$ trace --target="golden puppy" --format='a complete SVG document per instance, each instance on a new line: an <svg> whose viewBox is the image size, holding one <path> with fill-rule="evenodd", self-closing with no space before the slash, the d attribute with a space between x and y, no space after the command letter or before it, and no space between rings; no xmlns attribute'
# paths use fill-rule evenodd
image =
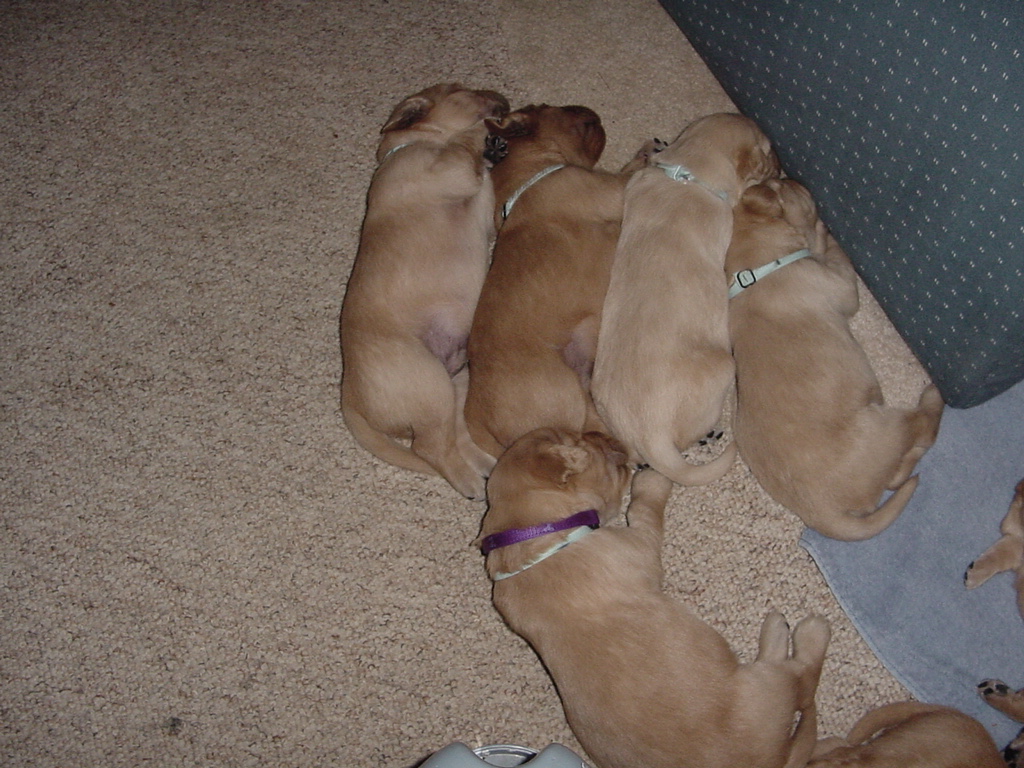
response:
<svg viewBox="0 0 1024 768"><path fill-rule="evenodd" d="M628 459L622 446L604 434L538 429L519 439L500 457L488 481L489 508L483 520L480 541L489 575L494 579L493 602L510 627L532 644L557 686L569 724L597 768L711 768L804 766L816 743L815 693L829 637L828 623L818 616L805 619L793 631L794 652L790 654L790 632L781 614L771 612L762 627L757 661L742 665L723 637L686 607L661 592L664 508L673 484L650 468L634 476L627 527L592 528L617 518L629 482Z"/></svg>
<svg viewBox="0 0 1024 768"><path fill-rule="evenodd" d="M979 694L986 703L1017 722L1024 723L1024 689L1014 690L1000 680L988 679L978 685ZM1006 747L1002 753L1004 761L1009 768L1024 768L1024 727Z"/></svg>
<svg viewBox="0 0 1024 768"><path fill-rule="evenodd" d="M708 483L726 474L733 461L736 449L731 444L721 456L703 466L692 465L679 453L707 434L719 421L726 396L734 384L734 367L729 342L727 288L723 272L725 255L732 233L732 208L745 188L779 173L778 162L767 138L746 116L725 113L707 116L689 125L674 142L660 151L641 150L648 163L634 174L626 187L622 229L611 274L599 336L591 390L598 411L611 432L629 448L633 461L647 464L678 483L689 485Z"/></svg>
<svg viewBox="0 0 1024 768"><path fill-rule="evenodd" d="M1002 535L990 548L968 566L965 576L965 584L969 590L982 585L993 576L1004 571L1016 571L1015 583L1019 613L1024 619L1024 479L1017 486L1007 514L1001 524L1000 528Z"/></svg>
<svg viewBox="0 0 1024 768"><path fill-rule="evenodd" d="M483 287L469 339L470 380L465 415L470 434L480 447L495 456L520 436L537 427L552 426L580 430L600 427L588 390L603 301L620 224L625 177L593 169L605 146L605 133L597 114L584 107L528 106L500 120L489 121L492 134L506 145L507 154L492 170L497 202L496 219L499 230L489 273Z"/></svg>
<svg viewBox="0 0 1024 768"><path fill-rule="evenodd" d="M870 712L854 725L846 739L822 739L808 768L1006 768L993 739L978 721L953 708L916 702L902 702L884 706Z"/></svg>
<svg viewBox="0 0 1024 768"><path fill-rule="evenodd" d="M462 419L466 375L465 348L472 317L487 268L492 231L493 189L483 155L487 133L483 119L508 112L507 102L499 94L442 83L402 100L384 126L377 156L379 164L369 190L360 243L341 310L340 334L343 363L341 406L344 419L356 440L379 458L410 470L443 475L463 496L483 498L484 478L495 461L471 442Z"/></svg>
<svg viewBox="0 0 1024 768"><path fill-rule="evenodd" d="M725 265L736 277L730 307L730 330L737 370L737 400L733 434L741 455L763 488L778 502L797 514L807 526L829 537L845 540L867 539L883 530L898 516L916 488L917 476L910 477L915 464L936 439L944 403L934 385L926 387L916 408L886 408L876 376L864 352L851 333L848 322L858 308L856 278L849 260L818 218L809 191L793 181L772 181L748 189L735 210L734 234ZM885 488L896 490L881 506L877 505ZM758 271L775 266L774 259L784 265L767 274Z"/></svg>

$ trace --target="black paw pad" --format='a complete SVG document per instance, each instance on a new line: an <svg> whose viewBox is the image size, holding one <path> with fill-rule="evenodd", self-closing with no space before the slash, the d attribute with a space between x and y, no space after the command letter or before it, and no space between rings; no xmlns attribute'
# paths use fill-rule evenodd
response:
<svg viewBox="0 0 1024 768"><path fill-rule="evenodd" d="M496 164L502 160L508 153L508 148L507 141L502 137L495 135L489 135L485 141L484 158L492 164Z"/></svg>
<svg viewBox="0 0 1024 768"><path fill-rule="evenodd" d="M1002 696L1006 696L1011 692L1010 688L1004 682L997 680L985 680L978 684L977 688L981 697Z"/></svg>

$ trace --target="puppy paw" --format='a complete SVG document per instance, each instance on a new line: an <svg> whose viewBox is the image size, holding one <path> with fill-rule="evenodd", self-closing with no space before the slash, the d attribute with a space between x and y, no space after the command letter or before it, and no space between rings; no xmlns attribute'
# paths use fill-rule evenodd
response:
<svg viewBox="0 0 1024 768"><path fill-rule="evenodd" d="M1024 768L1024 729L1020 730L1015 738L1005 748L1002 753L1003 758L1009 768Z"/></svg>
<svg viewBox="0 0 1024 768"><path fill-rule="evenodd" d="M631 173L641 169L647 165L652 157L664 150L668 145L668 143L656 138L654 138L644 143L629 162L623 167L622 171L626 173Z"/></svg>
<svg viewBox="0 0 1024 768"><path fill-rule="evenodd" d="M997 679L987 679L978 684L977 688L979 693L984 700L991 704L996 701L1001 701L1009 705L1020 707L1024 707L1024 689L1014 690L1002 681Z"/></svg>
<svg viewBox="0 0 1024 768"><path fill-rule="evenodd" d="M706 436L698 441L698 445L705 446L717 441L723 437L724 433L723 431L715 430L711 430Z"/></svg>
<svg viewBox="0 0 1024 768"><path fill-rule="evenodd" d="M508 152L508 147L507 142L503 137L492 134L486 138L485 143L484 157L491 165L495 165L507 156Z"/></svg>
<svg viewBox="0 0 1024 768"><path fill-rule="evenodd" d="M986 702L990 703L993 699L1007 697L1013 690L1002 681L997 679L985 679L976 686L979 694Z"/></svg>
<svg viewBox="0 0 1024 768"><path fill-rule="evenodd" d="M783 663L789 656L790 634L790 628L782 613L772 610L766 617L762 625L760 633L757 660L775 663Z"/></svg>
<svg viewBox="0 0 1024 768"><path fill-rule="evenodd" d="M1014 690L999 679L987 679L978 684L977 689L980 696L988 705L1019 722L1024 722L1024 689Z"/></svg>
<svg viewBox="0 0 1024 768"><path fill-rule="evenodd" d="M673 489L673 484L671 480L653 469L647 468L637 472L633 477L631 488L631 498L655 508L665 506Z"/></svg>
<svg viewBox="0 0 1024 768"><path fill-rule="evenodd" d="M819 615L811 615L801 620L796 626L793 632L793 658L797 660L819 668L823 662L831 637L831 628L827 619Z"/></svg>
<svg viewBox="0 0 1024 768"><path fill-rule="evenodd" d="M972 561L967 567L963 576L964 584L967 589L974 589L980 586L988 580L992 574L982 572L977 565L977 561Z"/></svg>

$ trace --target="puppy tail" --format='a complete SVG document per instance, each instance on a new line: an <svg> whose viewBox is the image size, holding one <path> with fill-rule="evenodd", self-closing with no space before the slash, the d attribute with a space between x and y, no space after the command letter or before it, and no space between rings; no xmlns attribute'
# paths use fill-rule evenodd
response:
<svg viewBox="0 0 1024 768"><path fill-rule="evenodd" d="M438 475L438 470L410 449L402 445L376 429L359 413L353 409L345 408L343 403L342 411L344 420L357 442L365 449L383 461L401 468L425 474Z"/></svg>
<svg viewBox="0 0 1024 768"><path fill-rule="evenodd" d="M704 485L716 481L726 474L734 463L737 451L734 441L730 442L721 455L702 465L689 464L673 445L669 444L663 448L657 447L652 451L644 453L643 460L651 467L677 484L688 486Z"/></svg>
<svg viewBox="0 0 1024 768"><path fill-rule="evenodd" d="M847 511L834 517L825 518L811 527L823 535L843 541L858 541L870 538L880 533L892 523L901 513L916 489L920 478L916 475L909 478L882 504L878 508L866 515L853 511Z"/></svg>
<svg viewBox="0 0 1024 768"><path fill-rule="evenodd" d="M851 745L862 744L880 731L893 727L917 715L947 712L948 708L939 705L909 701L885 705L870 711L854 724L845 740Z"/></svg>

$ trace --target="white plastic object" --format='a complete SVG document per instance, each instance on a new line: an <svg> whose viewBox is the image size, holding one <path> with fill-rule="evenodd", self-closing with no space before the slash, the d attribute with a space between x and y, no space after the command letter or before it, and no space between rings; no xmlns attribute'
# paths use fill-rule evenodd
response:
<svg viewBox="0 0 1024 768"><path fill-rule="evenodd" d="M435 753L422 764L419 768L485 768L492 766L499 768L516 768L521 765L530 768L588 768L582 759L571 750L559 744L550 744L539 752L530 748L514 745L490 745L472 749L460 742L453 742Z"/></svg>

